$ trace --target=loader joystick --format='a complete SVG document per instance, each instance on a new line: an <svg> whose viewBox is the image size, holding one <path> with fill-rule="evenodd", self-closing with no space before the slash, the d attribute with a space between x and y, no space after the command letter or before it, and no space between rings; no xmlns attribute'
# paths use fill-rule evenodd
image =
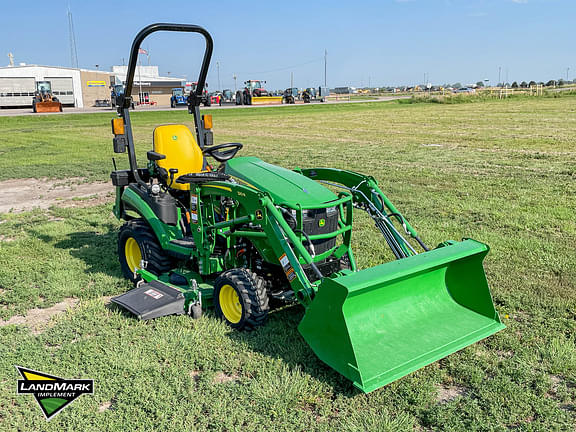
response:
<svg viewBox="0 0 576 432"><path fill-rule="evenodd" d="M169 187L171 187L174 182L175 173L176 174L178 173L178 169L174 168L170 168L169 170L170 176L170 183Z"/></svg>

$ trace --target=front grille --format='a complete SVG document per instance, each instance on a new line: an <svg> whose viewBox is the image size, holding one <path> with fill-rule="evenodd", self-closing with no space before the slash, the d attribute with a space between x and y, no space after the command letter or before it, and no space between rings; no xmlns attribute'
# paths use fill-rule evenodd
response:
<svg viewBox="0 0 576 432"><path fill-rule="evenodd" d="M341 264L341 260L332 258L328 260L324 260L315 264L324 277L329 276L341 270L342 268ZM314 270L312 269L311 265L307 264L302 266L305 273L310 282L314 282L318 280L318 276Z"/></svg>
<svg viewBox="0 0 576 432"><path fill-rule="evenodd" d="M313 210L305 210L304 212L303 229L306 234L311 235L325 234L333 232L338 229L338 210L328 213L327 209L315 209ZM314 240L312 241L314 248L316 254L322 254L336 245L336 237L331 237L333 238Z"/></svg>
<svg viewBox="0 0 576 432"><path fill-rule="evenodd" d="M303 210L303 230L308 236L331 233L338 230L338 225L339 213L337 207L319 209ZM332 238L313 240L314 250L317 255L321 254L334 247L336 243L336 236ZM293 230L296 229L296 216L295 211L285 210L284 215L286 221Z"/></svg>

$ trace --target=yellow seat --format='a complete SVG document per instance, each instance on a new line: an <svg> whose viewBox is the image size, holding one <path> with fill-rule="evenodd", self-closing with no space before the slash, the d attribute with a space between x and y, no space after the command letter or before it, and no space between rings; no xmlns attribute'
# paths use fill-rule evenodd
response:
<svg viewBox="0 0 576 432"><path fill-rule="evenodd" d="M155 128L153 135L153 148L155 152L165 155L165 159L157 161L157 165L168 173L170 168L174 168L178 169L178 173L174 176L174 182L171 187L175 189L184 190L189 190L190 184L180 184L176 182L177 178L186 174L206 171L206 162L202 151L198 145L194 135L186 125L163 125ZM169 182L169 174L167 174L167 182Z"/></svg>

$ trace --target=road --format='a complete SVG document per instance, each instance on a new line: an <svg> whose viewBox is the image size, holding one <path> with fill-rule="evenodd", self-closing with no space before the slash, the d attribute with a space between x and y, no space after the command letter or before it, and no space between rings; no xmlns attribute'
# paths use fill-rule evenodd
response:
<svg viewBox="0 0 576 432"><path fill-rule="evenodd" d="M0 116L12 116L35 115L35 116L48 115L79 114L94 113L111 112L116 111L110 107L89 107L87 108L64 108L63 113L33 113L31 108L4 109L0 109ZM360 103L390 101L400 99L410 98L412 96L384 96L366 100L331 100L324 103L325 104ZM308 106L308 104L299 103L301 104L287 105L288 104L277 105L272 105L238 106L233 104L220 106L213 105L208 109L235 109L258 108L273 108L304 106ZM168 107L162 107L140 106L133 111L170 111L174 109ZM179 107L180 110L186 109L186 107ZM321 102L314 102L313 104L318 104Z"/></svg>

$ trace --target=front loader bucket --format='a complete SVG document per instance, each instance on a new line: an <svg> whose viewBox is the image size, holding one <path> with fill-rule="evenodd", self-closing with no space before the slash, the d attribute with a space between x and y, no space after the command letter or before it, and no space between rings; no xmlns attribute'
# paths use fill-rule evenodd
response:
<svg viewBox="0 0 576 432"><path fill-rule="evenodd" d="M253 96L251 100L252 105L271 105L282 104L282 101L283 97L281 96Z"/></svg>
<svg viewBox="0 0 576 432"><path fill-rule="evenodd" d="M61 112L62 110L62 106L60 102L37 102L36 105L36 112L40 113L51 112Z"/></svg>
<svg viewBox="0 0 576 432"><path fill-rule="evenodd" d="M493 305L482 264L489 247L473 240L465 241L347 275L323 280L298 329L317 356L323 361L353 382L355 386L368 393L484 338L504 328Z"/></svg>

